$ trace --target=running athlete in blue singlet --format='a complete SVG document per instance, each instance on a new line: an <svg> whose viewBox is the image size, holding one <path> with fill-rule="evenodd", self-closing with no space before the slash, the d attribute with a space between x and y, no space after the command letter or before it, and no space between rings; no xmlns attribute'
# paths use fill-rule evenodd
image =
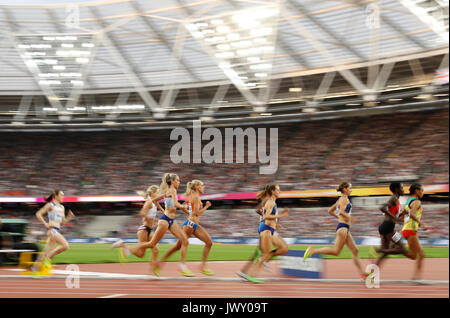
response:
<svg viewBox="0 0 450 318"><path fill-rule="evenodd" d="M249 274L237 273L250 282L257 283L262 282L255 278L258 272L265 262L271 259L277 250L273 251L270 250L275 241L275 231L277 227L278 219L286 217L290 214L287 209L284 209L283 213L279 215L277 209L276 200L280 195L280 188L277 184L266 185L264 190L258 194L257 198L268 198L265 203L263 210L263 222L261 222L258 228L258 232L260 239L261 256L256 265L247 272Z"/></svg>
<svg viewBox="0 0 450 318"><path fill-rule="evenodd" d="M351 215L352 206L349 199L352 191L352 184L343 181L336 190L342 193L342 195L332 207L328 210L329 214L338 219L338 224L336 230L336 237L335 246L332 248L326 247L315 250L311 247L306 250L304 256L304 260L313 255L318 254L334 255L335 256L339 255L345 244L348 247L352 253L352 258L358 270L359 270L361 279L365 280L368 275L363 269L358 254L358 249L350 232L350 228L351 222L355 220Z"/></svg>

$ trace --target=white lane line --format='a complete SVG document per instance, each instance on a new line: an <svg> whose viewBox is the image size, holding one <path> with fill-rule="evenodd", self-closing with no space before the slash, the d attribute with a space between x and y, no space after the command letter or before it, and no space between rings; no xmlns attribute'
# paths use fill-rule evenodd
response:
<svg viewBox="0 0 450 318"><path fill-rule="evenodd" d="M125 280L148 281L176 281L197 282L201 281L208 282L214 281L219 282L245 282L244 279L236 277L181 277L158 277L150 275L135 275L129 274L109 273L87 272L79 272L80 278L87 279L110 280ZM264 282L269 283L333 283L344 284L348 283L353 284L362 284L364 283L357 279L314 279L292 278L263 278ZM379 284L404 284L421 285L414 281L408 280L381 280ZM69 274L64 271L55 270L51 273L60 275L41 276L41 278L60 279L65 279L64 274ZM421 281L426 285L449 285L449 280L425 280L427 281ZM33 278L29 275L0 275L0 278L8 278L12 279L17 278Z"/></svg>
<svg viewBox="0 0 450 318"><path fill-rule="evenodd" d="M128 294L113 294L111 295L103 296L97 298L115 298L125 296Z"/></svg>

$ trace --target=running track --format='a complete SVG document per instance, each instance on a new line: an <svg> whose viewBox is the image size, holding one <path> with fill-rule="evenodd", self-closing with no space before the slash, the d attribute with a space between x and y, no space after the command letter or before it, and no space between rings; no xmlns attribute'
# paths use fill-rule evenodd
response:
<svg viewBox="0 0 450 318"><path fill-rule="evenodd" d="M181 277L176 270L177 263L167 263L163 270L161 279L149 278L149 263L105 264L84 264L78 266L82 273L79 288L66 288L65 265L55 265L55 275L39 279L33 279L18 272L16 268L0 268L0 298L170 298L301 298L415 298L449 298L449 263L448 259L425 259L423 279L434 283L429 285L416 285L409 282L415 263L406 259L389 259L381 266L381 283L379 288L367 288L364 283L358 281L355 268L351 260L325 260L324 282L300 281L280 275L276 261L271 264L271 272L261 271L261 277L267 281L263 284L253 284L240 280L235 273L243 264L243 262L210 262L210 268L217 274L213 277L206 277L198 272L198 263L188 264L197 277L189 278ZM368 260L362 260L364 266L368 264ZM111 272L119 275L107 277ZM334 282L325 282L332 278Z"/></svg>

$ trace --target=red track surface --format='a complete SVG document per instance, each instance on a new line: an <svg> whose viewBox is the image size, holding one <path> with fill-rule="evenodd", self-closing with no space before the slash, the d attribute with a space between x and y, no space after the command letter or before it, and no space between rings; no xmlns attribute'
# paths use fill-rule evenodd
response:
<svg viewBox="0 0 450 318"><path fill-rule="evenodd" d="M184 298L188 297L199 298L241 298L265 297L272 298L298 298L302 297L315 298L335 298L339 297L350 298L410 298L414 297L427 298L449 298L449 284L415 285L410 283L394 284L381 283L380 288L367 288L364 283L348 283L336 282L332 283L316 282L267 282L263 284L253 284L243 281L225 281L211 280L198 272L198 263L189 263L190 268L197 276L193 279L184 278L180 280L133 280L80 278L80 288L66 288L65 279L57 278L33 279L29 278L0 278L0 298L95 298L100 297L123 298ZM79 264L80 272L90 272L115 273L145 275L149 274L149 265L145 263L129 263L125 264ZM381 266L381 280L410 280L414 267L414 262L406 259L389 259ZM333 279L358 279L357 271L351 260L325 260L324 278ZM448 259L425 259L423 280L449 281L449 263ZM244 262L211 262L210 267L216 274L215 278L234 279L239 277L234 273L242 266ZM177 263L167 263L162 272L162 276L173 279L181 277L177 271ZM271 264L272 273L261 271L261 278L278 278L282 277L275 261ZM0 268L0 275L18 275L18 272L9 271L8 268ZM55 269L64 270L66 265L56 265ZM363 260L363 266L368 264L368 260ZM197 280L202 277L206 280Z"/></svg>

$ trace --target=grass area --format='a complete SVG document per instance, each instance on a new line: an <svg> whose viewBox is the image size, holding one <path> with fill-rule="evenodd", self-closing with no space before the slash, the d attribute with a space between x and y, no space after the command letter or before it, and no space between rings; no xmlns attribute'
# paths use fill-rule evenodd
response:
<svg viewBox="0 0 450 318"><path fill-rule="evenodd" d="M114 263L118 262L118 250L110 250L110 244L71 244L69 250L54 257L53 264L78 264L101 263ZM237 261L248 260L255 250L255 245L242 245L220 244L215 244L212 248L209 257L209 261ZM424 247L424 253L427 258L449 258L449 247ZM187 252L186 261L201 261L203 248L203 245L190 245ZM326 259L351 259L351 251L345 246L341 253L338 257L330 256L325 256ZM151 252L147 250L145 255L141 260L133 255L128 260L128 262L147 262L150 258ZM369 254L369 246L358 246L360 258L368 258ZM169 249L174 245L171 244L163 244L158 245L159 251L159 259ZM308 246L296 245L290 245L289 248L293 250L305 250ZM168 261L178 261L180 256L179 251L170 257ZM314 245L315 249L323 246ZM388 257L404 257L394 255Z"/></svg>

